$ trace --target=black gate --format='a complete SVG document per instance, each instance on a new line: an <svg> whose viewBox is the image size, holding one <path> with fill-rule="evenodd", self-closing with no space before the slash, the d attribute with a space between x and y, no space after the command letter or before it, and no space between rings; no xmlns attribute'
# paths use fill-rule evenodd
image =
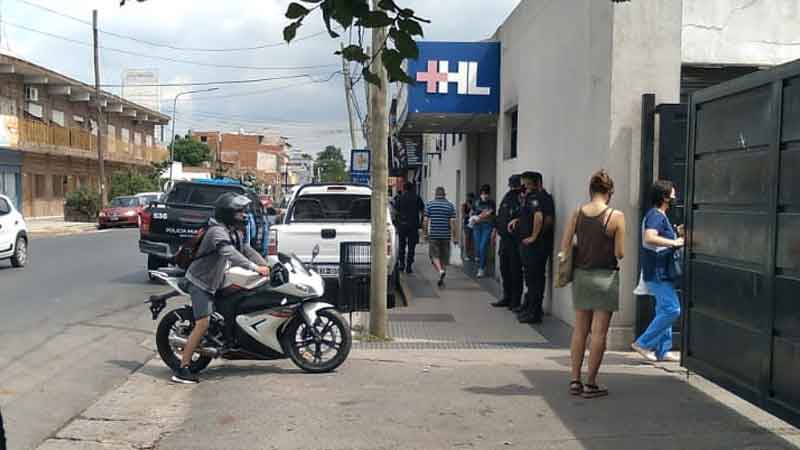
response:
<svg viewBox="0 0 800 450"><path fill-rule="evenodd" d="M800 61L757 73L694 93L690 107L687 209L688 255L684 290L687 294L682 364L796 425L800 425L800 267Z"/></svg>
<svg viewBox="0 0 800 450"><path fill-rule="evenodd" d="M685 206L685 197L686 149L688 126L688 104L663 104L655 105L655 95L646 93L642 98L642 157L640 169L640 202L642 215L639 219L639 224L649 209L649 196L652 183L656 179L664 179L673 181L678 189L678 198L674 207L669 210L670 221L675 225L684 224ZM654 298L645 296L637 299L636 320L636 336L641 335L654 317L655 303ZM682 341L681 319L678 319L673 328L673 348L680 349ZM656 152L656 127L658 127L658 147ZM639 236L639 248L641 248L641 232ZM684 296L679 292L680 298Z"/></svg>

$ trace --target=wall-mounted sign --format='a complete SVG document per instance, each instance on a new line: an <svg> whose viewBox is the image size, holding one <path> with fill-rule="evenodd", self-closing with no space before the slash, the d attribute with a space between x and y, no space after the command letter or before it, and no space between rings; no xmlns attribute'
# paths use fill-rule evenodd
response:
<svg viewBox="0 0 800 450"><path fill-rule="evenodd" d="M403 134L396 136L390 136L389 140L390 156L390 169L402 169L418 167L423 164L423 138L422 134Z"/></svg>
<svg viewBox="0 0 800 450"><path fill-rule="evenodd" d="M368 185L370 181L371 159L371 154L369 149L352 149L351 154L350 169L351 179L353 183Z"/></svg>

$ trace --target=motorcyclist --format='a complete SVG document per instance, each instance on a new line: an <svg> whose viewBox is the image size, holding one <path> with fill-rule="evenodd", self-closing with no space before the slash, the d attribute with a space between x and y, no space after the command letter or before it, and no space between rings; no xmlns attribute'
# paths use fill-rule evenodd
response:
<svg viewBox="0 0 800 450"><path fill-rule="evenodd" d="M195 325L182 352L181 365L173 374L172 381L185 384L194 384L199 381L198 377L189 370L193 353L203 338L209 326L209 317L213 312L213 302L215 293L223 283L227 266L240 267L257 272L263 276L269 276L270 271L267 263L260 254L244 242L241 230L246 224L245 208L252 202L246 196L234 193L225 193L216 201L214 215L208 222L208 227L203 237L193 261L187 271L186 278L189 283L187 291L190 294Z"/></svg>

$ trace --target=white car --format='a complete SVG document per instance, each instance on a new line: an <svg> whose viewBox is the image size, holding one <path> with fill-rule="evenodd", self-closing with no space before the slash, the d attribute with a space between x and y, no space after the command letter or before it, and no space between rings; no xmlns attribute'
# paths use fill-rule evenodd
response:
<svg viewBox="0 0 800 450"><path fill-rule="evenodd" d="M271 241L278 252L289 254L294 253L306 264L312 260L312 249L319 244L320 252L315 261L315 266L326 282L326 292L337 286L334 282L338 283L340 256L340 243L345 242L371 242L371 220L370 205L372 190L366 186L351 184L311 184L301 186L292 195L282 223L270 228ZM395 269L398 249L396 232L387 208L387 234L386 241L387 261L390 289L396 279Z"/></svg>
<svg viewBox="0 0 800 450"><path fill-rule="evenodd" d="M4 195L0 195L0 260L9 259L14 267L24 267L28 259L28 242L27 227L24 219L22 215L15 207L12 201Z"/></svg>

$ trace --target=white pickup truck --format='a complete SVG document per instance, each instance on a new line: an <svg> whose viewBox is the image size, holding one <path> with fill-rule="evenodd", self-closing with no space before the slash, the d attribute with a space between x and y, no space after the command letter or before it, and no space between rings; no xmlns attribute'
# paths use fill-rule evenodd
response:
<svg viewBox="0 0 800 450"><path fill-rule="evenodd" d="M371 242L371 222L370 203L372 191L369 187L352 184L308 184L300 187L293 192L281 224L272 226L270 230L272 247L277 251L288 254L295 253L304 264L311 262L313 249L318 243L320 252L315 261L316 268L325 280L326 297L335 298L338 293L338 281L340 257L340 243L345 242ZM387 225L386 250L388 258L389 290L391 297L397 279L396 268L398 245L396 231L391 221L387 206ZM393 298L389 298L389 304L393 303Z"/></svg>

